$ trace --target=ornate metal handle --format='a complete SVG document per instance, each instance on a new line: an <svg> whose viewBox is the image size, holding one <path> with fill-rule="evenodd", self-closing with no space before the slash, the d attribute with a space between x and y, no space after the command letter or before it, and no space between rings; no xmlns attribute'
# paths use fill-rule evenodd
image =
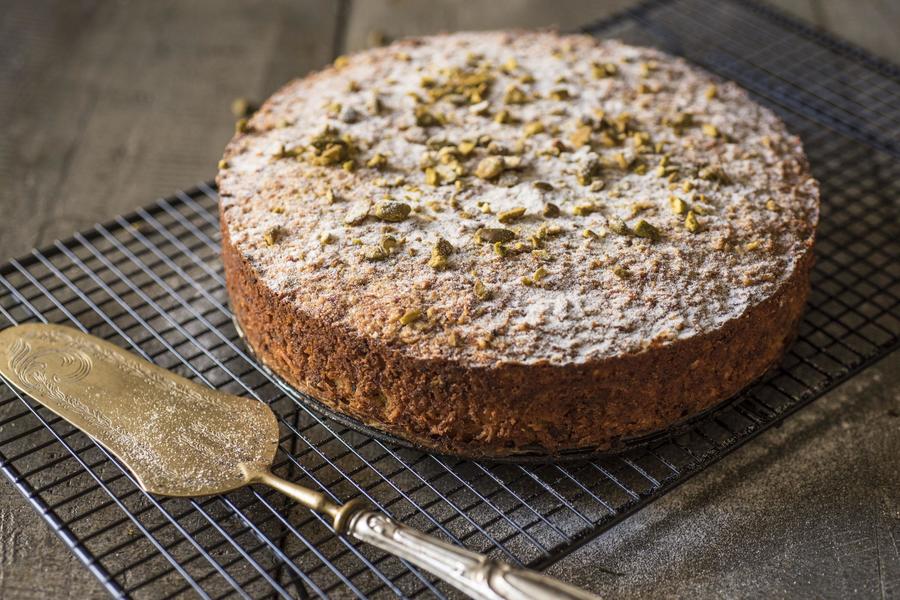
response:
<svg viewBox="0 0 900 600"><path fill-rule="evenodd" d="M597 596L534 571L515 568L508 564L439 540L402 524L379 512L363 510L351 515L346 527L350 535L400 557L439 577L473 598L484 600L508 600L512 599L531 600L597 600Z"/></svg>

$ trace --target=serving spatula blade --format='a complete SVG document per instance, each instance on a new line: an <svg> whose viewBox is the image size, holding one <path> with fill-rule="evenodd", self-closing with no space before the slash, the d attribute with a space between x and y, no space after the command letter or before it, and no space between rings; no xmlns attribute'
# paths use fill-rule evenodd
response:
<svg viewBox="0 0 900 600"><path fill-rule="evenodd" d="M142 488L151 493L170 496L204 496L234 489L248 484L246 465L267 468L274 458L278 442L278 425L270 409L262 403L223 393L179 377L101 339L58 325L26 324L0 331L0 372L9 382L99 442L129 468Z"/></svg>
<svg viewBox="0 0 900 600"><path fill-rule="evenodd" d="M537 572L515 567L429 536L353 501L343 504L332 502L325 494L281 479L269 471L278 447L279 433L276 417L265 404L233 396L197 384L154 365L110 343L67 327L41 324L25 324L0 331L0 374L11 384L99 442L132 472L139 486L147 492L167 496L202 496L225 492L250 484L268 485L311 509L330 515L336 533L345 533L403 558L441 578L473 598L497 600L508 599L591 599L597 597Z"/></svg>

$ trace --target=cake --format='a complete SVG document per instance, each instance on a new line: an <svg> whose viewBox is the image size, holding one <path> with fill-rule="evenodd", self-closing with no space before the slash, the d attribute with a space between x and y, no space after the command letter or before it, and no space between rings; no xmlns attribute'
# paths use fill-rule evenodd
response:
<svg viewBox="0 0 900 600"><path fill-rule="evenodd" d="M777 362L795 335L808 293L819 193L798 138L770 111L754 103L743 89L657 50L554 32L487 32L423 37L337 59L331 67L285 85L248 120L241 120L218 168L222 250L229 300L246 342L261 361L285 381L342 415L435 452L483 458L614 450L627 441L671 427L735 395Z"/></svg>

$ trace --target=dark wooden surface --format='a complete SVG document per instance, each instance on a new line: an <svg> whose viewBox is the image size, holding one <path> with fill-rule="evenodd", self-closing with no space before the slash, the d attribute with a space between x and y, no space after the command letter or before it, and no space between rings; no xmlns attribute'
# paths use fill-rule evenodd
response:
<svg viewBox="0 0 900 600"><path fill-rule="evenodd" d="M337 54L366 47L374 30L393 37L449 30L580 25L635 3L631 0L518 0L485 2L473 0L249 0L117 1L18 0L4 2L0 14L0 109L6 120L0 143L0 262L209 177L232 130L231 100L239 96L261 100L287 80L328 62ZM556 574L598 591L627 596L699 595L834 596L888 597L900 594L900 523L898 422L886 415L900 404L898 361L892 357L850 387L830 396L694 480L552 569ZM0 599L103 597L100 586L5 481L0 484ZM900 2L889 0L777 0L774 4L896 62L900 62ZM828 471L853 451L854 440L867 444L841 469ZM858 408L855 419L843 418L840 406L848 401ZM623 574L615 578L594 568L598 560Z"/></svg>

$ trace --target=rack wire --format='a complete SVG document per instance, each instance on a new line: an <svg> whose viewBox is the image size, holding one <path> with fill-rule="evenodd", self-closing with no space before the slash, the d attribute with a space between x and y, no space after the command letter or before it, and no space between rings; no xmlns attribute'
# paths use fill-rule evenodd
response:
<svg viewBox="0 0 900 600"><path fill-rule="evenodd" d="M108 339L164 367L214 387L269 403L279 417L282 435L276 473L325 491L339 502L361 497L401 520L456 543L538 569L546 568L740 445L897 348L900 328L900 270L897 209L900 196L900 72L896 67L760 5L739 0L655 0L585 30L675 52L747 88L761 102L774 108L804 140L814 173L822 185L823 206L812 292L798 339L779 367L735 401L695 423L688 431L622 455L565 465L490 464L429 455L373 440L306 410L293 393L265 375L237 339L224 292L214 188L201 184L0 267L0 329L30 320L63 323ZM140 492L132 477L105 450L36 403L4 385L0 391L0 469L111 593L123 597L173 597L188 593L205 598L236 597L379 596L446 597L447 587L401 560L333 534L327 521L268 490L252 489L201 499L156 498Z"/></svg>

